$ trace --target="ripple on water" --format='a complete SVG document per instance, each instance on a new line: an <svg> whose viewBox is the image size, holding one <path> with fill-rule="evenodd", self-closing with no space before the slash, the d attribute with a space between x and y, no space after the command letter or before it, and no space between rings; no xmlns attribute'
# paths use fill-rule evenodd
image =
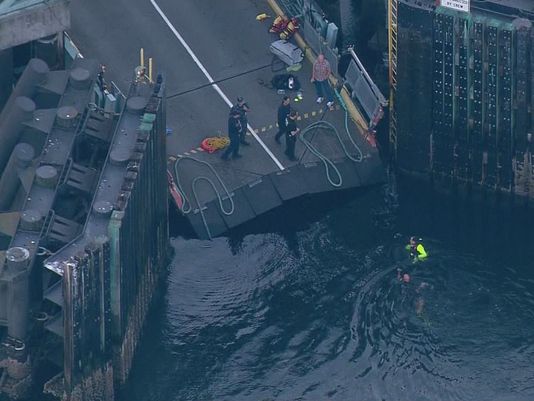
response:
<svg viewBox="0 0 534 401"><path fill-rule="evenodd" d="M532 285L529 290L528 281L519 279L515 271L509 269L507 278L487 271L477 262L468 258L461 260L455 254L454 263L435 263L429 261L413 270L411 282L423 280L431 285L423 294L415 292L415 300L422 298L425 303L422 315L418 315L414 309L414 297L407 303L394 278L394 269L383 272L373 272L364 280L355 303L351 325L353 334L352 354L351 361L359 368L358 378L366 378L381 389L376 391L383 397L394 395L399 388L406 389L405 383L417 383L422 379L424 388L439 392L441 399L477 399L482 393L472 394L473 386L484 386L486 394L497 394L508 388L516 386L526 391L528 378L533 372L526 359L516 354L524 352L532 356L533 310L527 306L532 302ZM526 373L513 373L514 365L527 368ZM378 376L384 381L380 387Z"/></svg>
<svg viewBox="0 0 534 401"><path fill-rule="evenodd" d="M174 241L176 267L170 273L165 320L164 353L172 355L154 363L166 364L155 381L160 387L153 399L290 400L349 400L356 394L363 400L435 400L438 393L440 400L527 399L534 394L531 378L533 374L534 344L534 282L509 268L497 274L472 258L451 252L434 243L431 260L419 265L404 265L388 248L399 248L399 243L380 244L366 249L345 248L322 224L315 224L308 231L298 234L299 253L290 251L282 238L273 234L247 236L236 255L232 253L225 239L214 240L209 248L203 248L201 241ZM414 287L424 281L430 285L423 293L404 289L396 279L396 267L400 264L411 272ZM419 298L425 299L422 313L418 315L415 304ZM152 386L151 373L146 371L145 385Z"/></svg>

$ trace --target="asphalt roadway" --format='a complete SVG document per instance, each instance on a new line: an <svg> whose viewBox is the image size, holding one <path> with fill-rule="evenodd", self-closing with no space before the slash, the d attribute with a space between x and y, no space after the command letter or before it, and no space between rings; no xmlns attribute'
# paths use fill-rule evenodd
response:
<svg viewBox="0 0 534 401"><path fill-rule="evenodd" d="M164 73L167 83L167 125L174 131L168 138L168 155L182 154L197 148L203 138L226 132L227 119L229 106L223 97L234 103L237 96L243 96L252 108L249 118L250 126L258 131L258 137L263 144L251 139L253 146L241 150L245 158L231 162L236 167L257 174L263 174L292 165L283 153L284 148L274 142L273 138L276 132L276 111L282 97L274 91L261 85L261 81L269 82L274 74L271 66L273 58L268 45L277 38L267 32L272 18L264 22L255 21L256 15L263 12L273 15L266 0L227 0L223 1L203 0L115 0L111 2L104 0L73 0L71 7L72 17L71 36L85 57L95 58L108 66L107 78L112 80L125 92L131 81L134 67L139 64L139 49L144 48L145 58L153 57L155 71ZM296 105L301 115L311 121L323 118L341 126L343 113L339 110L321 115L312 86L309 82L310 66L307 62L305 67L297 74L303 84L304 101ZM202 68L214 81L225 80L218 84L224 97L213 88ZM254 164L246 161L247 153L253 154ZM189 54L184 46L184 42L191 49ZM303 149L298 149L297 154L302 156ZM305 126L307 122L301 121L301 127ZM196 157L208 157L197 153Z"/></svg>

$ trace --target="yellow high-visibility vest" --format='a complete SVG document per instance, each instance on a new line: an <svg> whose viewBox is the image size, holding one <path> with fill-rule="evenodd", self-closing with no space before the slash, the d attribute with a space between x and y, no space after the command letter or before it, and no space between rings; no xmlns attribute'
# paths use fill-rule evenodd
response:
<svg viewBox="0 0 534 401"><path fill-rule="evenodd" d="M423 245L422 244L418 244L416 248L418 255L417 254L418 259L425 259L428 255Z"/></svg>

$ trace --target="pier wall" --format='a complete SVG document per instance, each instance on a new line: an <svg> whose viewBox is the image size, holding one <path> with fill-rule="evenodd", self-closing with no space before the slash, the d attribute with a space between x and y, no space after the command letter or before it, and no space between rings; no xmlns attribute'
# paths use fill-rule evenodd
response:
<svg viewBox="0 0 534 401"><path fill-rule="evenodd" d="M36 372L45 372L37 381L44 382L43 393L58 400L73 401L112 400L128 376L152 298L167 264L168 240L168 201L166 167L165 85L161 76L153 83L143 74L135 76L123 108L117 113L101 109L94 103L98 65L94 60L76 59L69 71L51 71L42 60L34 59L29 63L0 118L0 138L4 145L0 150L0 317L0 394L15 399L43 396L34 394Z"/></svg>
<svg viewBox="0 0 534 401"><path fill-rule="evenodd" d="M432 127L431 103L432 93L432 21L427 10L411 9L399 3L398 51L397 56L398 70L397 88L398 98L395 104L398 125L397 146L399 167L413 171L422 172L428 172L430 167L430 134Z"/></svg>
<svg viewBox="0 0 534 401"><path fill-rule="evenodd" d="M126 115L134 121L133 146L127 159L120 159L126 169L102 245L95 244L85 250L88 256L84 268L72 270L72 275L65 275L64 291L72 290L66 297L65 316L73 315L71 324L65 324L65 330L73 330L66 338L72 338L71 344L65 342L65 393L63 398L68 401L89 400L113 400L116 392L127 380L151 301L167 262L168 238L168 211L166 175L162 173L166 167L165 125L162 99L164 91L150 95L146 93L153 86L134 84L128 97ZM129 126L119 123L119 132ZM84 292L83 296L76 292L77 288ZM139 107L138 101L147 106ZM119 161L115 153L115 164Z"/></svg>
<svg viewBox="0 0 534 401"><path fill-rule="evenodd" d="M116 382L121 386L126 381L152 297L167 261L168 239L168 211L166 175L162 173L166 168L166 149L164 104L163 93L151 97L145 109L138 132L135 149L131 156L126 177L110 222L109 231L112 247L112 263L113 267L111 280L114 342L116 346L114 360ZM134 86L133 93L138 90ZM155 119L157 111L160 115Z"/></svg>
<svg viewBox="0 0 534 401"><path fill-rule="evenodd" d="M0 348L0 363L17 368L3 370L0 391L14 398L25 397L32 386L21 386L33 378L33 371L47 355L52 356L56 364L62 366L62 353L63 317L58 304L62 304L61 284L58 280L51 281L42 264L45 255L61 247L78 236L84 214L85 195L83 191L76 191L73 185L84 184L78 188L92 189L94 169L77 164L72 152L75 139L81 136L88 118L86 107L91 98L92 86L96 79L96 62L89 60L78 60L70 71L51 71L42 60L32 58L0 117L0 139L3 144L0 153L0 185L1 189L0 232L4 239L0 248ZM50 292L54 301L45 307L45 291L49 288L57 291ZM83 170L88 174L74 179ZM40 347L41 342L47 346Z"/></svg>
<svg viewBox="0 0 534 401"><path fill-rule="evenodd" d="M110 296L109 282L110 278L110 248L108 238L100 238L101 241L90 244L82 254L63 264L64 272L63 288L64 304L63 310L64 326L64 372L65 398L69 400L84 399L83 394L91 393L95 399L113 400L113 379L111 329Z"/></svg>
<svg viewBox="0 0 534 401"><path fill-rule="evenodd" d="M398 147L397 162L400 170L431 179L441 190L461 187L514 195L525 200L534 199L534 168L532 154L534 95L533 83L534 69L534 32L531 20L475 8L468 14L440 7L420 7L409 1L399 2L398 91L397 111L398 129Z"/></svg>

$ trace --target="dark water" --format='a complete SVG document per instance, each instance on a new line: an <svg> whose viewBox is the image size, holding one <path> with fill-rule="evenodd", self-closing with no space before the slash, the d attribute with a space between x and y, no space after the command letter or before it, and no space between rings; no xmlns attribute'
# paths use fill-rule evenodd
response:
<svg viewBox="0 0 534 401"><path fill-rule="evenodd" d="M381 89L387 92L387 70L384 60L388 50L386 0L317 0L317 4L322 8L327 19L335 23L339 28L337 45L342 54L348 46L353 46L368 72L372 75L375 82Z"/></svg>
<svg viewBox="0 0 534 401"><path fill-rule="evenodd" d="M172 241L176 252L166 284L153 311L124 400L456 400L533 400L534 394L534 272L531 212L491 207L484 203L463 203L426 192L419 184L401 183L400 208L391 208L381 188L338 196L300 200L227 237L210 242L177 238ZM423 236L430 258L423 263L411 264L403 248L407 236L413 232ZM430 285L421 293L402 288L395 276L397 266L411 273L414 286L424 281ZM418 316L415 304L421 298L425 305ZM324 214L325 202L335 209Z"/></svg>
<svg viewBox="0 0 534 401"><path fill-rule="evenodd" d="M175 220L173 227L177 236L172 242L176 254L152 312L123 401L224 400L408 400L534 400L534 213L517 208L513 213L503 199L497 207L487 200L458 201L428 191L420 183L402 182L397 208L383 188L299 200L211 243L182 238L188 233ZM343 11L338 14L337 1L321 0L328 14L345 27L344 44L354 43L372 72L380 57L380 49L367 44L377 27L384 27L380 18L369 18L374 8L384 14L382 0L343 1ZM422 236L431 257L423 263L412 264L403 248L410 234ZM409 272L413 278L411 287L403 288L396 279L396 268ZM428 284L426 290L415 291L422 281Z"/></svg>

